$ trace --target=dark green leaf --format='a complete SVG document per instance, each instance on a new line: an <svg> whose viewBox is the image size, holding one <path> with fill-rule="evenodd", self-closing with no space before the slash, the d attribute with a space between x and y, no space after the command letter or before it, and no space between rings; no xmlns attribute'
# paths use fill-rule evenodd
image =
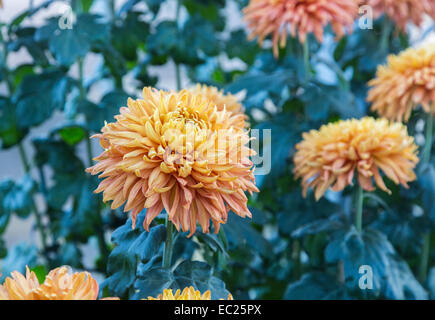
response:
<svg viewBox="0 0 435 320"><path fill-rule="evenodd" d="M18 125L23 128L26 128L37 125L48 119L55 109L62 109L65 101L66 95L69 89L69 79L63 72L57 71L47 71L43 73L35 75L29 75L25 77L17 91L13 97L13 102L16 106L16 114L18 121Z"/></svg>
<svg viewBox="0 0 435 320"><path fill-rule="evenodd" d="M178 265L174 271L162 268L154 268L146 271L139 275L139 279L135 283L135 288L136 292L132 299L142 299L151 296L155 297L162 293L164 289L172 289L174 292L179 289L182 290L186 287L192 286L197 290L203 293L208 290L211 290L212 299L216 300L221 298L226 299L229 294L225 287L225 284L219 279L213 276L213 268L203 262L195 261L184 261Z"/></svg>

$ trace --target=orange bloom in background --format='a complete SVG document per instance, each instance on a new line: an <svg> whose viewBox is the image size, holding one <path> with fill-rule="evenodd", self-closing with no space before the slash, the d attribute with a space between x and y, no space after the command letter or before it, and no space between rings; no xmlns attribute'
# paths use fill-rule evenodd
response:
<svg viewBox="0 0 435 320"><path fill-rule="evenodd" d="M294 157L295 168L294 173L296 178L302 178L303 194L305 198L308 187L314 188L316 200L320 199L329 187L334 191L341 191L348 185L352 185L354 174L364 190L369 191L375 190L373 179L378 187L387 192L391 193L384 183L380 171L397 184L407 187L407 183L417 178L413 170L419 160L417 156L417 148L413 138L408 135L406 126L401 123L390 122L385 119L375 119L368 116L359 120L343 120L325 125L318 130L313 130L303 134L303 141L296 145L297 152Z"/></svg>
<svg viewBox="0 0 435 320"><path fill-rule="evenodd" d="M372 87L368 94L368 101L372 103L372 110L377 112L383 117L400 121L408 121L411 114L412 110L421 105L425 112L435 114L435 42L416 49L410 48L397 55L389 55L387 65L378 67L376 78L370 81L368 85Z"/></svg>
<svg viewBox="0 0 435 320"><path fill-rule="evenodd" d="M178 289L175 294L176 295L173 294L172 289L164 289L163 294L159 294L157 298L152 297L148 297L148 300L211 300L211 294L210 290L206 291L202 295L199 290L195 290L193 286L191 286L189 287L184 288L182 292ZM231 294L229 294L227 300L233 300L233 298Z"/></svg>
<svg viewBox="0 0 435 320"><path fill-rule="evenodd" d="M234 114L239 114L239 113L243 114L244 109L242 105L238 100L237 97L229 93L224 93L224 91L217 88L213 86L209 86L202 84L198 84L188 90L194 94L199 94L203 95L206 99L210 100L214 104L215 104L219 112L225 109L225 110L233 113Z"/></svg>
<svg viewBox="0 0 435 320"><path fill-rule="evenodd" d="M0 300L96 300L99 292L99 287L95 279L87 272L77 272L72 274L67 267L63 266L50 271L44 282L40 285L34 272L29 270L26 266L26 276L16 271L11 273L12 278L7 277L4 284L0 286ZM116 298L108 298L111 299L118 299Z"/></svg>
<svg viewBox="0 0 435 320"><path fill-rule="evenodd" d="M351 31L353 24L358 12L358 8L357 3L353 0L251 0L248 6L243 10L244 14L244 19L252 32L249 39L258 38L260 45L268 35L272 35L274 55L278 57L278 45L285 48L288 30L289 30L293 38L297 34L300 42L304 43L308 34L313 33L319 42L323 42L324 29L330 22L334 32L338 38L342 37L347 31Z"/></svg>
<svg viewBox="0 0 435 320"><path fill-rule="evenodd" d="M359 0L360 5L368 5L372 8L375 20L384 14L385 14L394 22L399 30L406 32L406 23L411 22L420 27L426 14L435 19L435 0Z"/></svg>
<svg viewBox="0 0 435 320"><path fill-rule="evenodd" d="M147 231L153 219L165 209L169 218L178 230L190 231L189 237L195 232L197 222L201 225L203 232L208 233L211 218L217 233L221 223L225 223L230 209L242 217L252 217L247 207L247 198L244 192L258 192L249 157L256 153L246 146L250 139L246 131L242 130L244 123L243 117L224 110L219 111L215 104L200 94L185 90L178 92L167 92L145 87L143 93L144 99L133 100L129 99L126 107L120 108L120 115L115 116L117 122L106 124L102 129L102 133L94 136L100 139L104 152L95 159L99 162L87 171L104 179L95 192L103 192L103 201L112 200L112 209L118 208L125 203L124 211L132 210L133 228L138 214L142 209L147 208L146 216L144 220L144 227Z"/></svg>

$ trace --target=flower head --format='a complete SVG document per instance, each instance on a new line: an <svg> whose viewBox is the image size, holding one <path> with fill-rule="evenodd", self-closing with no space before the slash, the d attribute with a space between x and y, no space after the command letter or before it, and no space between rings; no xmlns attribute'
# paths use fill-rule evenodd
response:
<svg viewBox="0 0 435 320"><path fill-rule="evenodd" d="M341 191L348 185L352 185L354 175L356 175L359 183L364 190L371 191L375 189L373 185L373 177L377 186L386 192L390 193L381 176L380 171L397 184L401 184L406 187L408 182L415 180L416 176L413 170L418 162L417 148L412 137L408 136L406 126L400 123L391 123L385 119L375 119L368 116L359 120L343 120L325 125L318 130L313 130L303 134L303 141L296 145L296 153L294 159L295 164L294 173L297 178L302 178L303 193L304 197L309 187L315 189L315 197L317 201L330 187L333 191Z"/></svg>
<svg viewBox="0 0 435 320"><path fill-rule="evenodd" d="M199 290L195 290L193 286L191 286L183 289L183 290L180 294L180 288L176 291L175 295L173 294L172 289L164 289L163 294L159 294L157 298L152 297L148 297L148 300L211 300L211 294L210 290L208 290L202 294L201 294ZM229 294L227 300L233 300L233 298L231 294Z"/></svg>
<svg viewBox="0 0 435 320"><path fill-rule="evenodd" d="M133 228L135 224L137 215L143 208L147 208L143 226L147 231L153 219L165 209L169 218L178 230L189 231L191 236L195 232L197 222L201 225L203 232L209 232L209 224L211 218L217 233L221 223L225 223L230 209L241 217L252 216L247 207L247 198L244 192L258 192L252 170L252 163L248 157L256 153L246 146L250 139L247 133L242 129L245 121L236 114L223 110L219 111L215 104L202 95L185 90L178 92L159 91L151 88L143 88L143 99L136 100L128 99L128 107L120 108L120 115L115 116L117 122L106 124L103 128L101 134L96 135L105 151L95 159L100 162L86 170L104 179L95 192L103 192L103 201L113 200L112 205L113 210L125 203L124 211L132 210Z"/></svg>
<svg viewBox="0 0 435 320"><path fill-rule="evenodd" d="M12 278L8 277L5 280L4 284L0 286L0 300L36 300L35 290L39 287L39 283L37 278L34 272L31 272L26 266L26 275L24 276L19 272L15 271L11 272Z"/></svg>
<svg viewBox="0 0 435 320"><path fill-rule="evenodd" d="M409 22L413 22L416 26L420 26L422 24L425 14L427 14L435 20L435 0L359 0L360 5L367 5L372 8L374 17L376 19L385 14L395 23L399 30L406 32L406 24Z"/></svg>
<svg viewBox="0 0 435 320"><path fill-rule="evenodd" d="M29 270L26 266L26 277L17 271L11 272L12 278L6 278L4 285L0 285L0 300L96 300L99 292L99 287L95 279L94 280L88 272L78 272L71 274L68 268L64 266L50 271L44 282L40 285L34 272Z"/></svg>
<svg viewBox="0 0 435 320"><path fill-rule="evenodd" d="M238 101L237 97L229 93L225 93L214 86L210 86L198 84L188 90L194 94L200 94L202 95L216 105L218 111L226 110L235 114L243 114L243 108L242 104Z"/></svg>
<svg viewBox="0 0 435 320"><path fill-rule="evenodd" d="M377 77L368 83L371 88L368 95L368 101L373 103L372 110L377 112L383 117L400 121L405 120L407 122L413 109L420 105L427 113L431 113L435 115L435 42L417 49L411 48L408 49L398 55L390 55L388 58L388 64L384 66L379 66L377 72Z"/></svg>
<svg viewBox="0 0 435 320"><path fill-rule="evenodd" d="M320 43L323 41L324 28L330 23L334 32L338 38L342 37L347 30L351 30L358 11L357 3L353 0L251 0L248 6L243 9L248 26L252 31L250 38L258 37L260 44L268 35L272 35L273 46L275 56L278 56L278 42L282 48L286 43L287 33L289 28L292 36L296 37L296 32L301 43L305 42L308 33L313 33Z"/></svg>

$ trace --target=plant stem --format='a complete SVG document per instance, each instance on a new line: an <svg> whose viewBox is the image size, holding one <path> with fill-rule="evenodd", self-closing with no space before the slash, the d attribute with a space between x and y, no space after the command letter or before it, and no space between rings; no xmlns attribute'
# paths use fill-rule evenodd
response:
<svg viewBox="0 0 435 320"><path fill-rule="evenodd" d="M392 24L389 19L385 16L384 19L382 26L381 43L381 52L386 52L388 51L389 43L389 38L392 26Z"/></svg>
<svg viewBox="0 0 435 320"><path fill-rule="evenodd" d="M176 87L177 91L181 90L182 87L181 80L180 65L177 63L175 63L175 67L176 81Z"/></svg>
<svg viewBox="0 0 435 320"><path fill-rule="evenodd" d="M301 244L299 240L294 240L293 244L292 253L292 260L293 258L295 264L294 271L295 279L298 280L300 279L302 272L302 268L300 256L301 256Z"/></svg>
<svg viewBox="0 0 435 320"><path fill-rule="evenodd" d="M99 202L97 211L98 219L98 225L96 229L97 230L96 234L100 253L102 259L105 265L109 252L108 247L104 237L103 219L101 213L101 205ZM79 86L80 98L85 99L87 94L84 84L83 58L79 58L77 62L78 66L79 80L78 78ZM92 144L88 133L86 136L86 144L88 160L88 165L91 166L93 165L93 157Z"/></svg>
<svg viewBox="0 0 435 320"><path fill-rule="evenodd" d="M310 77L310 59L309 54L310 56L309 47L309 42L308 37L303 44L303 56L305 71L305 75L306 81L308 81Z"/></svg>
<svg viewBox="0 0 435 320"><path fill-rule="evenodd" d="M358 187L356 197L356 207L355 226L356 228L359 233L362 231L362 222L363 208L363 204L364 194L362 186L358 185Z"/></svg>
<svg viewBox="0 0 435 320"><path fill-rule="evenodd" d="M37 226L37 228L40 234L43 251L46 252L47 250L47 237L43 226L40 212L38 210L33 197L33 193L32 191L31 200L31 206L33 213L34 213ZM24 148L21 141L18 145L20 157L26 174L29 174L30 170L30 165Z"/></svg>
<svg viewBox="0 0 435 320"><path fill-rule="evenodd" d="M428 270L430 251L430 245L431 235L430 231L423 235L423 244L422 251L420 259L419 272L418 277L421 283L425 283ZM427 165L430 161L432 145L433 135L433 115L428 112L426 124L426 128L425 143L422 156L422 163Z"/></svg>
<svg viewBox="0 0 435 320"><path fill-rule="evenodd" d="M426 277L428 269L429 260L430 248L430 232L428 232L423 235L423 241L422 254L421 252L419 271L418 277L421 283L423 283L426 281Z"/></svg>
<svg viewBox="0 0 435 320"><path fill-rule="evenodd" d="M20 157L22 161L23 166L25 173L29 173L30 171L30 167L29 162L27 158L26 153L23 146L22 142L21 141L18 145L18 146Z"/></svg>
<svg viewBox="0 0 435 320"><path fill-rule="evenodd" d="M175 65L176 86L177 91L181 90L182 86L181 79L181 72L179 63L178 63L174 61ZM180 1L178 0L176 6L176 16L175 21L177 25L177 29L178 27L178 23L180 14L181 4L180 6Z"/></svg>
<svg viewBox="0 0 435 320"><path fill-rule="evenodd" d="M89 134L87 134L86 141L87 148L88 160L89 166L92 166L93 164L93 156L91 140L90 139Z"/></svg>
<svg viewBox="0 0 435 320"><path fill-rule="evenodd" d="M425 143L423 151L422 160L423 163L429 163L430 161L432 145L433 137L433 115L430 113L428 113L426 123L426 128Z"/></svg>
<svg viewBox="0 0 435 320"><path fill-rule="evenodd" d="M166 224L166 231L167 231L164 249L162 266L165 268L169 269L171 266L172 255L173 249L173 224L169 219L167 216L165 226Z"/></svg>

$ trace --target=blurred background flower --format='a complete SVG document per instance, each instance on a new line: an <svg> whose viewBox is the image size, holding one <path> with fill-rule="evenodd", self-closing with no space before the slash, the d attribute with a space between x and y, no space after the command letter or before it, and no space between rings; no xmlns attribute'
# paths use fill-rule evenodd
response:
<svg viewBox="0 0 435 320"><path fill-rule="evenodd" d="M50 271L40 285L36 274L27 267L25 276L17 271L11 273L12 278L7 277L4 284L0 286L0 300L97 300L99 293L99 287L97 281L87 272L77 272L73 273L67 267L63 266Z"/></svg>
<svg viewBox="0 0 435 320"><path fill-rule="evenodd" d="M251 0L248 6L243 10L245 15L244 18L251 32L250 39L257 37L260 45L267 36L272 35L274 56L278 56L278 47L285 47L288 33L293 37L297 37L301 43L305 42L308 34L313 33L319 42L323 41L324 30L330 23L336 35L336 39L342 37L347 31L351 31L358 11L357 3L353 0L333 0L329 1L319 0Z"/></svg>
<svg viewBox="0 0 435 320"><path fill-rule="evenodd" d="M372 110L377 112L381 116L393 120L408 122L412 111L416 108L421 106L425 112L435 115L435 42L431 42L418 48L410 48L396 55L389 56L387 64L379 66L375 79L372 80L367 84L372 87L368 94L368 101L372 103Z"/></svg>
<svg viewBox="0 0 435 320"><path fill-rule="evenodd" d="M419 160L416 153L417 149L413 138L408 135L406 127L399 123L390 122L384 119L375 120L369 116L360 120L343 120L323 126L318 130L313 130L303 134L303 141L296 145L295 164L294 172L296 178L302 178L303 192L305 197L309 187L314 188L316 200L320 199L329 187L334 191L341 191L348 185L353 185L353 179L355 175L359 184L365 191L374 191L373 178L378 187L387 192L392 193L386 186L381 176L380 171L396 183L408 187L408 182L416 179L414 169Z"/></svg>

